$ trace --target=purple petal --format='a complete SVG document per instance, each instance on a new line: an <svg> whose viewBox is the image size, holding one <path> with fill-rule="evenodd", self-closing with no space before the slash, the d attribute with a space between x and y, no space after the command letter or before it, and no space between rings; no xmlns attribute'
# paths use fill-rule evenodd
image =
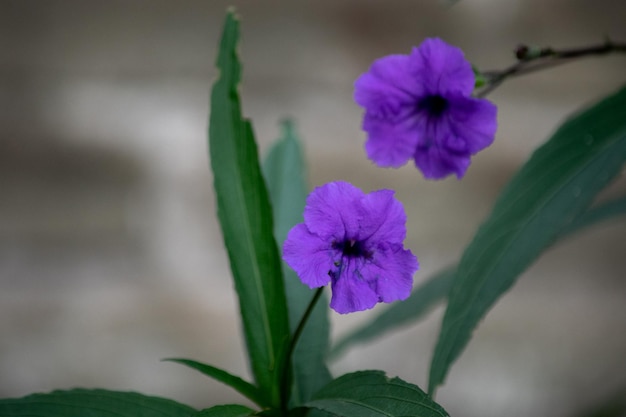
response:
<svg viewBox="0 0 626 417"><path fill-rule="evenodd" d="M403 166L412 156L418 139L413 125L409 119L400 122L381 119L366 112L363 123L363 128L368 134L368 139L365 144L365 147L368 158L381 167L392 167L397 168Z"/></svg>
<svg viewBox="0 0 626 417"><path fill-rule="evenodd" d="M364 195L361 190L346 182L337 181L315 188L307 198L304 214L304 219L309 231L314 234L318 235L322 240L341 239L347 236L350 237L358 231L358 219L355 205Z"/></svg>
<svg viewBox="0 0 626 417"><path fill-rule="evenodd" d="M394 191L390 190L379 190L367 194L361 201L363 212L367 214L362 216L362 220L360 224L361 228L359 239L366 241L368 246L377 244L382 241L390 243L402 243L406 235L406 215L402 203L394 198Z"/></svg>
<svg viewBox="0 0 626 417"><path fill-rule="evenodd" d="M372 280L375 284L375 290L382 302L391 302L408 298L412 290L413 274L418 270L419 266L417 259L410 251L402 248L402 245L387 246L377 251L374 259L367 269L363 268L363 274L366 281Z"/></svg>
<svg viewBox="0 0 626 417"><path fill-rule="evenodd" d="M463 177L470 164L472 155L488 146L493 142L497 125L496 116L497 110L495 106L486 100L462 96L458 94L452 94L447 98L450 107L439 117L428 117L421 113L417 119L417 125L420 132L420 139L414 155L415 163L427 179L440 179L454 173L459 178Z"/></svg>
<svg viewBox="0 0 626 417"><path fill-rule="evenodd" d="M320 287L326 285L330 280L329 272L333 267L332 250L328 242L321 239L316 235L311 233L305 225L301 223L292 228L289 232L283 246L283 258L288 265L296 272L302 282L312 288Z"/></svg>
<svg viewBox="0 0 626 417"><path fill-rule="evenodd" d="M355 269L357 263L353 259L345 267L338 279L332 280L332 295L330 303L330 307L338 313L343 314L370 309L376 305L379 300L379 296L368 282L360 278L361 272Z"/></svg>
<svg viewBox="0 0 626 417"><path fill-rule="evenodd" d="M391 111L404 103L413 102L415 96L420 94L421 88L416 76L411 70L411 63L408 55L390 55L374 61L368 72L361 75L355 82L355 89L354 98L357 103L371 112L378 113Z"/></svg>
<svg viewBox="0 0 626 417"><path fill-rule="evenodd" d="M497 107L487 100L468 97L455 97L451 102L449 114L450 127L453 133L456 137L461 138L466 142L467 150L470 154L474 154L491 145L494 139L497 128Z"/></svg>
<svg viewBox="0 0 626 417"><path fill-rule="evenodd" d="M416 166L421 170L425 178L430 179L442 179L451 174L455 174L459 179L463 177L470 164L470 156L467 154L459 154L451 152L444 147L439 145L433 145L428 147L418 147L414 156Z"/></svg>
<svg viewBox="0 0 626 417"><path fill-rule="evenodd" d="M461 49L450 45L438 38L429 38L424 40L418 48L414 48L410 56L413 71L418 74L422 81L424 90L429 94L447 95L451 93L459 93L467 96L471 94L474 88L475 77L471 65L465 58Z"/></svg>

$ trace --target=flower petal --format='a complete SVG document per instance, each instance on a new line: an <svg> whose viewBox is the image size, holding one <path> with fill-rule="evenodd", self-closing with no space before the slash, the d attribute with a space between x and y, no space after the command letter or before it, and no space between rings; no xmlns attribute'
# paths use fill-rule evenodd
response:
<svg viewBox="0 0 626 417"><path fill-rule="evenodd" d="M398 168L406 164L413 154L418 138L415 131L414 124L409 118L403 121L383 120L366 112L363 122L363 128L368 134L368 138L365 144L365 147L368 158L381 167L391 167Z"/></svg>
<svg viewBox="0 0 626 417"><path fill-rule="evenodd" d="M363 271L364 279L375 284L375 290L382 302L391 302L408 298L412 290L413 278L413 274L419 269L419 264L416 257L408 250L403 249L401 245L384 245L376 251L375 256L371 263Z"/></svg>
<svg viewBox="0 0 626 417"><path fill-rule="evenodd" d="M318 235L322 240L338 239L351 238L358 232L358 220L357 211L355 205L365 195L361 190L346 182L340 181L328 183L313 190L307 198L304 214L304 219L309 231L314 234Z"/></svg>
<svg viewBox="0 0 626 417"><path fill-rule="evenodd" d="M288 265L296 272L302 282L312 288L320 287L328 284L330 280L329 271L334 268L332 256L333 252L328 243L309 231L305 224L301 223L292 228L289 232L283 246L283 258Z"/></svg>
<svg viewBox="0 0 626 417"><path fill-rule="evenodd" d="M471 94L474 88L475 76L470 64L465 58L461 49L450 45L438 38L426 38L419 47L414 48L410 56L411 60L412 71L418 74L423 84L423 88L427 94L436 94L445 96L451 93L459 93L467 96Z"/></svg>
<svg viewBox="0 0 626 417"><path fill-rule="evenodd" d="M330 303L330 307L338 313L343 314L370 309L376 305L379 301L379 297L373 288L371 284L361 278L362 271L356 269L356 266L362 263L351 259L346 266L345 264L342 272L338 278L332 280L332 295Z"/></svg>
<svg viewBox="0 0 626 417"><path fill-rule="evenodd" d="M497 107L487 100L461 96L451 99L449 115L450 128L454 135L466 141L467 151L472 154L479 152L493 143L497 127Z"/></svg>
<svg viewBox="0 0 626 417"><path fill-rule="evenodd" d="M406 215L402 203L393 197L395 193L393 190L379 190L367 194L361 201L361 208L365 214L361 216L359 239L365 241L368 248L382 241L390 243L402 243L406 236Z"/></svg>
<svg viewBox="0 0 626 417"><path fill-rule="evenodd" d="M415 153L414 158L416 165L421 171L426 179L442 179L453 173L459 178L463 177L470 164L470 154L460 154L452 152L440 144L435 144L431 146L418 147Z"/></svg>
<svg viewBox="0 0 626 417"><path fill-rule="evenodd" d="M379 190L366 195L360 190L346 182L333 182L317 188L309 195L305 212L305 222L295 226L291 229L283 246L283 258L297 273L301 281L312 288L323 286L330 281L332 288L331 308L342 314L369 309L379 302L388 302L408 297L412 286L412 275L418 268L417 260L410 251L404 249L402 242L406 234L405 226L406 216L401 203L394 198L394 190Z"/></svg>
<svg viewBox="0 0 626 417"><path fill-rule="evenodd" d="M364 73L356 80L354 85L355 89L354 98L357 103L369 111L377 114L381 112L385 113L405 103L413 102L415 96L420 94L421 86L411 69L411 63L408 55L390 55L374 61L368 72Z"/></svg>
<svg viewBox="0 0 626 417"><path fill-rule="evenodd" d="M358 78L355 83L355 101L366 109L362 127L368 134L368 139L365 146L368 157L378 165L385 167L399 167L403 165L411 158L416 142L414 131L411 120L415 112L415 104L421 92L421 84L416 76L411 72L409 55L391 55L377 60L372 65L369 71Z"/></svg>

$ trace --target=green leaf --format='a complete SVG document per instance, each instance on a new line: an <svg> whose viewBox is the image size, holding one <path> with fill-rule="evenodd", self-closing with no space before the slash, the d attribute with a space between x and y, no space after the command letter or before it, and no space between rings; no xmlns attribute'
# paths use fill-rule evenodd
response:
<svg viewBox="0 0 626 417"><path fill-rule="evenodd" d="M397 328L418 320L439 302L446 298L453 281L456 267L441 271L432 277L421 286L414 290L409 298L403 302L395 303L374 318L361 325L350 333L342 337L332 348L329 354L329 359L336 359L354 344L366 342L379 337ZM558 239L562 239L566 236L572 234L596 224L626 214L626 196L589 209L574 219L559 232Z"/></svg>
<svg viewBox="0 0 626 417"><path fill-rule="evenodd" d="M320 409L334 416L353 417L388 417L392 416L415 417L447 417L448 413L417 386L406 382L398 378L389 378L381 371L361 371L342 376L331 382L314 396L313 400L305 404L305 407Z"/></svg>
<svg viewBox="0 0 626 417"><path fill-rule="evenodd" d="M295 225L302 222L306 197L308 193L304 156L292 122L284 120L282 138L271 148L263 164L263 168L274 210L275 222L275 234L278 242L284 242L288 232ZM292 406L310 399L311 395L332 379L324 360L329 348L329 335L328 302L323 294L309 318L293 355L294 368L292 398ZM301 282L294 271L283 262L283 272L289 312L290 331L293 333L312 297L314 292Z"/></svg>
<svg viewBox="0 0 626 417"><path fill-rule="evenodd" d="M333 347L329 354L329 359L335 359L339 356L348 348L357 343L362 343L376 338L396 328L418 320L436 304L446 298L454 278L456 268L449 268L439 272L421 286L413 291L411 295L406 301L393 304L379 315L368 321L347 335L343 336ZM575 218L559 232L558 240L596 224L619 216L626 215L626 197L622 197L591 208Z"/></svg>
<svg viewBox="0 0 626 417"><path fill-rule="evenodd" d="M451 286L456 271L456 267L444 269L432 277L422 285L413 291L411 295L407 300L393 304L372 320L365 323L346 336L342 337L332 349L330 357L335 358L345 351L349 347L356 343L362 343L376 338L392 330L417 320L427 313L438 303L445 299Z"/></svg>
<svg viewBox="0 0 626 417"><path fill-rule="evenodd" d="M626 197L622 197L602 204L596 207L591 208L577 217L568 225L561 230L559 238L561 238L565 236L609 219L626 214Z"/></svg>
<svg viewBox="0 0 626 417"><path fill-rule="evenodd" d="M562 125L548 142L539 148L505 188L495 205L493 211L464 252L449 297L448 305L430 369L429 392L433 393L444 380L450 367L466 346L475 327L497 300L512 286L516 279L559 235L564 228L588 209L597 193L619 173L626 158L626 88Z"/></svg>
<svg viewBox="0 0 626 417"><path fill-rule="evenodd" d="M622 417L626 416L626 389L622 386L618 391L612 394L609 397L597 402L584 410L579 411L574 414L575 417Z"/></svg>
<svg viewBox="0 0 626 417"><path fill-rule="evenodd" d="M35 394L16 399L0 399L0 416L5 417L138 417L189 417L197 415L197 411L190 407L165 398L153 397L131 392L120 392L97 389L91 390L79 389L64 391L55 391L44 394Z"/></svg>
<svg viewBox="0 0 626 417"><path fill-rule="evenodd" d="M197 417L244 417L253 415L255 411L245 406L239 405L219 405L200 411L197 415Z"/></svg>
<svg viewBox="0 0 626 417"><path fill-rule="evenodd" d="M178 358L167 358L163 361L175 362L187 366L204 374L231 387L261 407L270 406L260 389L239 377L231 374L223 370L210 365L199 362L194 360Z"/></svg>
<svg viewBox="0 0 626 417"><path fill-rule="evenodd" d="M281 138L271 147L263 162L263 171L267 184L274 212L275 230L278 242L282 242L286 237L288 232L294 225L303 221L303 212L308 191L306 175L306 165L301 144L297 136L293 122L285 119L281 124L282 130Z"/></svg>
<svg viewBox="0 0 626 417"><path fill-rule="evenodd" d="M280 366L289 338L289 330L286 301L281 270L281 263L273 231L272 213L267 192L258 161L258 153L250 122L242 117L237 88L240 80L241 68L236 53L240 25L231 11L226 17L217 64L220 74L212 89L209 131L209 145L211 165L213 171L218 213L238 297L247 349L253 374L258 386L274 406L279 404L278 380L281 374Z"/></svg>

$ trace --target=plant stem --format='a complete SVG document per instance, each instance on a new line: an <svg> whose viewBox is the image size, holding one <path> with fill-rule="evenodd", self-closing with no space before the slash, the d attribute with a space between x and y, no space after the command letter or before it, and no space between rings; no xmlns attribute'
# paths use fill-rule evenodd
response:
<svg viewBox="0 0 626 417"><path fill-rule="evenodd" d="M497 71L486 71L481 74L487 79L486 85L475 96L481 98L489 94L507 79L511 77L518 76L570 62L577 58L589 56L605 55L616 52L621 53L626 53L626 43L619 43L613 42L607 39L603 44L586 47L558 50L551 48L533 48L523 45L517 48L516 53L518 62L503 70Z"/></svg>
<svg viewBox="0 0 626 417"><path fill-rule="evenodd" d="M324 287L321 287L316 290L293 335L288 346L288 349L284 358L280 383L281 410L283 411L283 415L287 415L289 399L291 392L291 386L290 382L292 373L292 357L303 330L318 300L323 293Z"/></svg>

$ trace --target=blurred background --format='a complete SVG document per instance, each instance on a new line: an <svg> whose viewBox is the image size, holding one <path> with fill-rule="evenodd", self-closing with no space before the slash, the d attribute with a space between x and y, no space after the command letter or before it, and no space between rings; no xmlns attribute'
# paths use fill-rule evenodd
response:
<svg viewBox="0 0 626 417"><path fill-rule="evenodd" d="M462 0L453 6L438 0L196 1L0 0L0 398L59 388L100 387L166 396L202 408L218 403L245 402L237 393L177 364L159 362L164 357L191 357L247 376L235 298L216 218L205 138L210 84L216 75L213 63L226 6L235 4L242 18L244 78L242 89L244 112L253 119L262 153L279 134L278 120L293 115L306 147L311 186L342 178L364 189L395 188L409 215L407 244L421 261L416 286L441 267L456 261L507 180L567 115L624 84L625 56L593 58L507 82L489 97L499 106L499 130L495 144L474 158L466 178L427 183L411 165L398 170L378 169L364 157L361 109L352 102L352 82L374 59L392 53L406 53L428 36L438 36L462 48L470 60L481 69L501 69L513 63L513 49L520 43L561 48L601 43L604 36L626 41L626 2L618 0ZM548 251L487 316L436 398L454 416L572 416L626 388L626 221L620 218L583 232ZM443 309L439 307L423 322L351 351L331 364L334 375L363 368L381 369L424 387ZM340 316L331 311L334 339L381 310L381 305L371 312ZM624 175L612 186L613 192L626 191Z"/></svg>

